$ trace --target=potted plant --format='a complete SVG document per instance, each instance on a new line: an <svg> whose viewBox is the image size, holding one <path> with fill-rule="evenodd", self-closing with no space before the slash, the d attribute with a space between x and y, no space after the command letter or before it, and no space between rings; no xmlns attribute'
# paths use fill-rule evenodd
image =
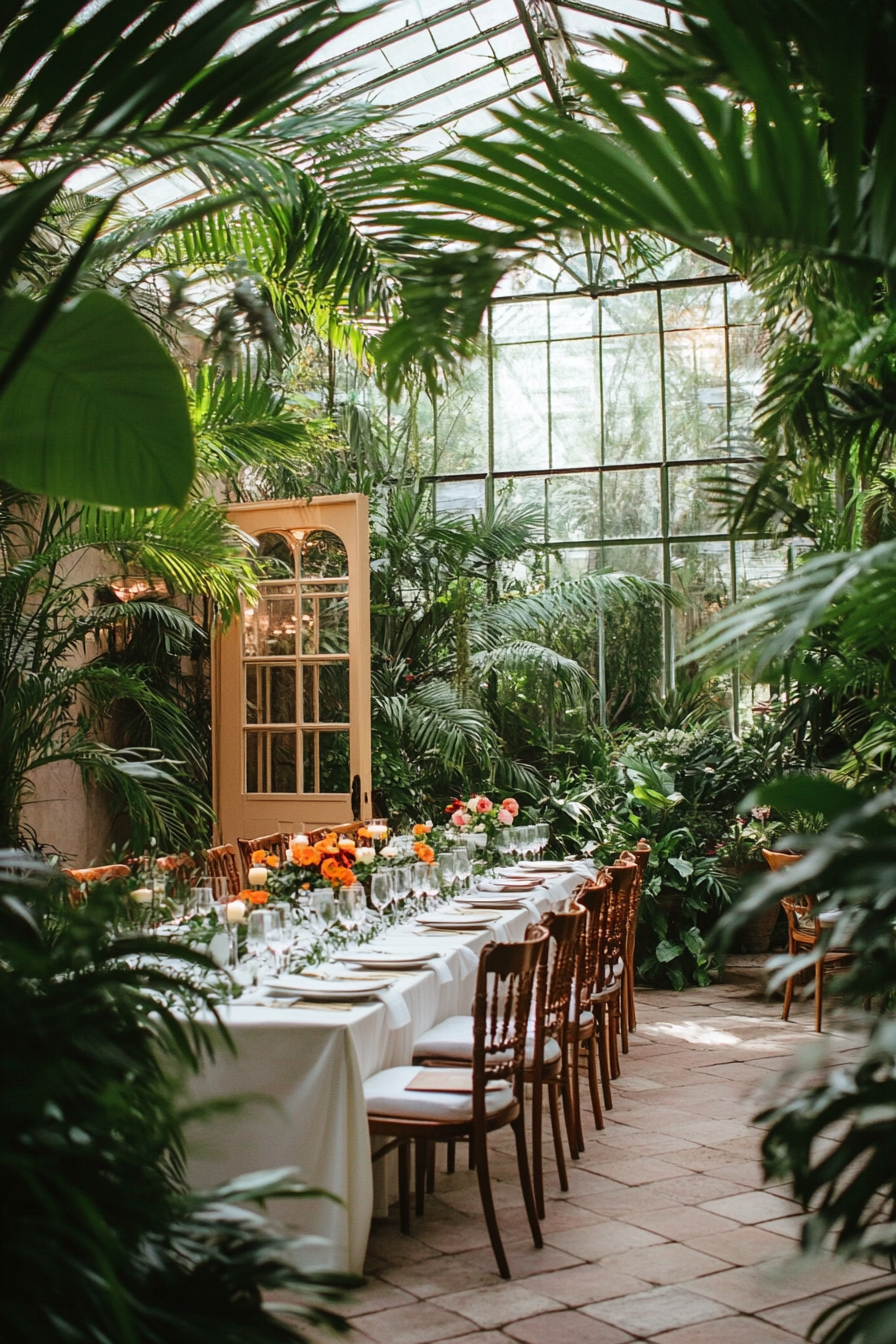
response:
<svg viewBox="0 0 896 1344"><path fill-rule="evenodd" d="M738 814L726 834L716 846L714 855L721 869L742 882L767 870L761 850L771 848L775 842L787 829L785 823L771 820L771 808L766 806L752 808L749 820ZM780 914L780 906L774 905L755 914L740 927L740 942L744 951L750 953L766 953L769 949L774 929Z"/></svg>

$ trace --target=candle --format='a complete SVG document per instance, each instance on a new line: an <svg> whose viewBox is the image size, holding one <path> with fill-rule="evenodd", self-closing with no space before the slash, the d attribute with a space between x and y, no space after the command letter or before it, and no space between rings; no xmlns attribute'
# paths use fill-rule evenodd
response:
<svg viewBox="0 0 896 1344"><path fill-rule="evenodd" d="M246 912L246 904L237 898L228 902L226 908L226 915L228 923L232 924L241 922Z"/></svg>
<svg viewBox="0 0 896 1344"><path fill-rule="evenodd" d="M388 832L388 826L380 824L369 823L366 828L371 838L376 839L383 839Z"/></svg>
<svg viewBox="0 0 896 1344"><path fill-rule="evenodd" d="M297 834L292 836L291 841L291 845L302 846L307 846L309 843L307 834Z"/></svg>
<svg viewBox="0 0 896 1344"><path fill-rule="evenodd" d="M250 885L254 887L260 887L265 885L267 881L269 869L263 865L254 865L248 869L248 880Z"/></svg>
<svg viewBox="0 0 896 1344"><path fill-rule="evenodd" d="M138 903L151 903L153 899L153 892L150 888L144 887L132 890L131 895L132 899Z"/></svg>

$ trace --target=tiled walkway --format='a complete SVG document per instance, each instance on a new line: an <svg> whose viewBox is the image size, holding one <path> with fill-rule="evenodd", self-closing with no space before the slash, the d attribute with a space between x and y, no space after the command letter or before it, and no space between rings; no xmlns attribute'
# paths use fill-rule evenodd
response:
<svg viewBox="0 0 896 1344"><path fill-rule="evenodd" d="M780 1022L780 1006L763 1000L758 971L747 962L731 970L725 983L707 990L639 993L639 1028L614 1089L614 1107L601 1134L586 1128L586 1152L570 1171L570 1192L561 1196L552 1167L548 1169L544 1250L533 1250L522 1205L508 1129L494 1136L491 1147L496 1202L513 1278L504 1283L495 1272L473 1172L447 1176L441 1149L435 1193L408 1238L397 1232L397 1214L375 1225L370 1245L369 1283L350 1308L357 1344L425 1344L446 1339L461 1344L622 1344L632 1340L663 1344L796 1344L817 1314L855 1283L884 1271L833 1259L809 1268L791 1259L800 1221L784 1187L763 1188L758 1160L759 1130L750 1123L760 1101L797 1046L819 1042L811 1029L811 1005L796 1004L790 1025ZM824 1038L839 1056L851 1055L856 1039L840 1032Z"/></svg>

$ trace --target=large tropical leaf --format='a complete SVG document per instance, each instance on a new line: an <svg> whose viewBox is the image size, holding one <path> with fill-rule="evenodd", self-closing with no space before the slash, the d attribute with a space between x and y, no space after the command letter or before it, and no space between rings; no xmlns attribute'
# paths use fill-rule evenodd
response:
<svg viewBox="0 0 896 1344"><path fill-rule="evenodd" d="M173 360L124 303L99 290L81 297L69 308L58 311L12 379L0 401L0 475L33 491L79 498L106 505L183 505L195 470L192 430L181 377ZM0 356L11 356L37 313L36 304L18 295L0 301Z"/></svg>

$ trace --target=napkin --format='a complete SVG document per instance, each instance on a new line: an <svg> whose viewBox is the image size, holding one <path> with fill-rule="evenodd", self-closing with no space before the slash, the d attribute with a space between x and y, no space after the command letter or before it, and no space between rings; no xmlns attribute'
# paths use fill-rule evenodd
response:
<svg viewBox="0 0 896 1344"><path fill-rule="evenodd" d="M377 992L376 997L386 1006L389 1028L394 1031L408 1025L411 1021L411 1016L408 1006L404 997L396 987L391 987Z"/></svg>

